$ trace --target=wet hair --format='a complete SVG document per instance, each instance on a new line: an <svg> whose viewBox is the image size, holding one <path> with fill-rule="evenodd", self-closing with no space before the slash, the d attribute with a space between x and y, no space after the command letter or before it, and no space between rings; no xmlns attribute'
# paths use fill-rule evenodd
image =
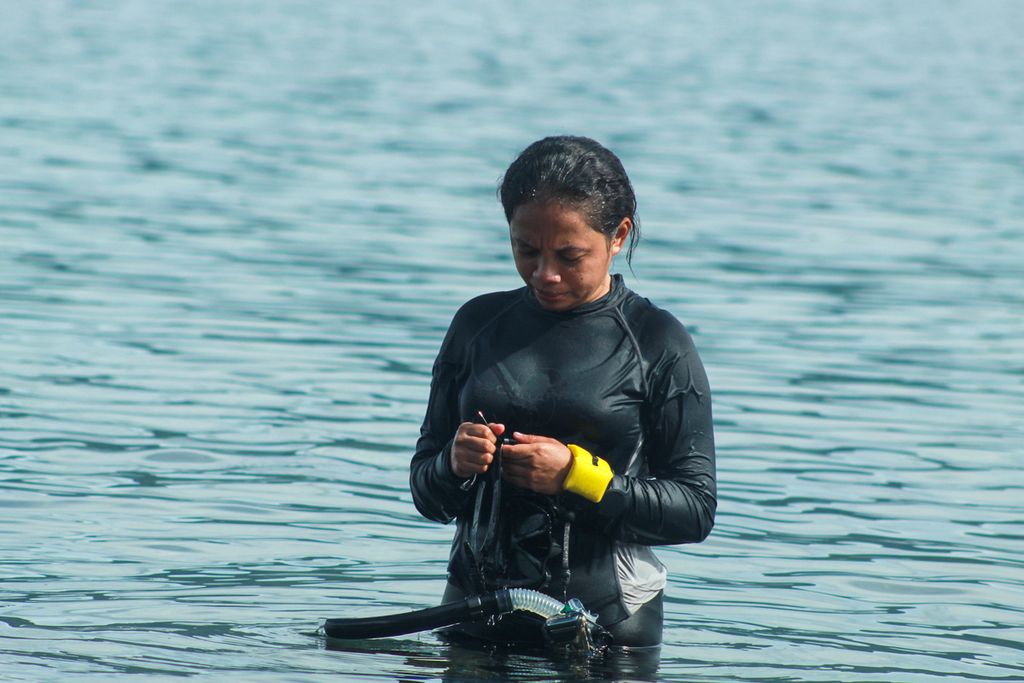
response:
<svg viewBox="0 0 1024 683"><path fill-rule="evenodd" d="M611 239L624 218L630 218L632 222L626 259L630 264L634 249L640 238L639 222L636 213L636 200L633 188L622 164L616 155L593 139L577 136L552 136L533 142L513 161L502 178L498 192L507 221L511 221L515 211L521 205L532 202L552 202L581 211L592 228Z"/></svg>

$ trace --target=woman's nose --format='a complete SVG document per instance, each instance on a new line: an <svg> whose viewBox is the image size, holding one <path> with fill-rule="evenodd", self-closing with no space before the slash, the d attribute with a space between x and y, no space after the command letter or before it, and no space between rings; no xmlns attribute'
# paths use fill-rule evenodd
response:
<svg viewBox="0 0 1024 683"><path fill-rule="evenodd" d="M541 258L538 261L534 276L538 282L547 283L555 283L560 281L560 276L552 259L547 259Z"/></svg>

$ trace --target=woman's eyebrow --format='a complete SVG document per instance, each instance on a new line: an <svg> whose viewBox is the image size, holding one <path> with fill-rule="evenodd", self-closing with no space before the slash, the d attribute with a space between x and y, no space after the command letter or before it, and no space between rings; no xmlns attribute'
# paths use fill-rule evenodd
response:
<svg viewBox="0 0 1024 683"><path fill-rule="evenodd" d="M590 249L586 247L572 244L556 248L556 252L563 253L575 252L584 253L589 253ZM511 239L512 243L518 246L528 247L532 249L537 249L534 245L529 242L518 237L512 237Z"/></svg>

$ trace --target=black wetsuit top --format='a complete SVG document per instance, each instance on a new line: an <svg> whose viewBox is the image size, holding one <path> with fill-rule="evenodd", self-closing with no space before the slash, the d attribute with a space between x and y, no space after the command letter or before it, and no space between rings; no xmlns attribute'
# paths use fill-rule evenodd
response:
<svg viewBox="0 0 1024 683"><path fill-rule="evenodd" d="M428 408L411 466L411 487L416 507L427 518L443 522L458 521L449 564L449 582L464 592L477 592L501 585L519 585L578 598L607 625L627 618L614 560L616 542L649 545L700 542L711 532L716 508L716 479L710 395L706 374L689 334L672 315L629 290L617 274L607 296L567 312L546 311L526 288L483 295L466 303L455 315L434 365ZM615 475L602 501L596 504L569 492L550 498L505 484L498 491L501 507L493 516L503 528L491 536L492 546L480 548L481 528L496 494L494 478L460 479L450 469L450 446L460 422L478 421L477 412L513 431L548 436L583 447L609 462ZM520 562L514 557L494 567L494 538L500 546L518 535L518 552L535 552L548 572L529 577L538 562ZM528 518L546 505L551 522L545 527L552 539L549 545L540 544ZM494 577L494 571L503 569L509 575Z"/></svg>

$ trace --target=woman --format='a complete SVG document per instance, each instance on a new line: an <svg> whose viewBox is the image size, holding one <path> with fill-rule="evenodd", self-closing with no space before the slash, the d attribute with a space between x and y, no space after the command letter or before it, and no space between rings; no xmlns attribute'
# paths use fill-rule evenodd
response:
<svg viewBox="0 0 1024 683"><path fill-rule="evenodd" d="M506 586L533 588L562 599L578 597L620 646L643 647L661 644L665 570L649 546L703 541L711 529L717 504L710 395L704 368L684 327L671 315L629 290L609 268L627 242L629 259L639 236L634 192L618 157L591 139L567 136L546 138L530 145L508 168L500 188L515 263L525 288L476 297L457 311L434 365L428 408L411 466L411 487L417 508L427 519L458 522L451 553L445 602ZM491 640L533 641L541 634L518 612L494 625L464 624L461 632Z"/></svg>

